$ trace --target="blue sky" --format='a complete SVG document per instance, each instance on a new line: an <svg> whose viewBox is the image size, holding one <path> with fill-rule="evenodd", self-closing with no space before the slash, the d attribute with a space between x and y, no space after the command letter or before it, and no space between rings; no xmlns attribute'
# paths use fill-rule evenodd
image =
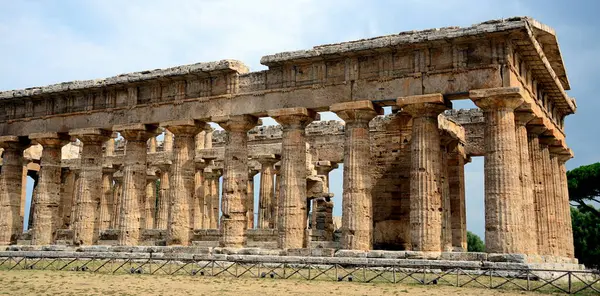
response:
<svg viewBox="0 0 600 296"><path fill-rule="evenodd" d="M259 64L260 56L284 51L309 48L315 45L357 39L406 31L448 26L465 26L491 19L525 15L533 17L556 30L572 88L568 95L577 98L578 112L566 119L567 142L577 156L566 164L569 169L582 165L600 161L599 138L595 113L600 111L600 102L597 98L600 61L596 56L600 49L600 21L597 16L600 6L598 1L519 1L515 0L489 1L484 0L464 1L437 0L433 1L330 1L316 0L294 1L217 1L173 0L169 1L65 0L0 0L0 90L22 88L66 81L98 78L128 72L224 59L239 59L255 70L265 69ZM483 195L483 159L475 158L466 166L467 192L467 228L484 237ZM341 213L341 169L332 172L332 188L335 194L336 213ZM455 108L469 108L473 106L470 102L455 103Z"/></svg>

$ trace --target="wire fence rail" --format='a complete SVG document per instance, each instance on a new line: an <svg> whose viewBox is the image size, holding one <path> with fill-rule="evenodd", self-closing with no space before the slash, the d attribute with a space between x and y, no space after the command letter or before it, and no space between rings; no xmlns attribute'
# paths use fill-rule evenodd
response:
<svg viewBox="0 0 600 296"><path fill-rule="evenodd" d="M390 266L377 266L369 264L320 264L300 262L270 262L193 259L141 258L129 256L106 258L100 256L44 257L0 256L0 271L19 270L45 270L121 274L180 275L214 277L244 277L282 279L293 279L374 283L432 285L446 285L458 287L473 287L519 291L535 291L547 293L562 293L584 295L600 295L600 274L596 271L547 270L539 269L510 269L488 268L469 269L461 267L419 266L397 264Z"/></svg>

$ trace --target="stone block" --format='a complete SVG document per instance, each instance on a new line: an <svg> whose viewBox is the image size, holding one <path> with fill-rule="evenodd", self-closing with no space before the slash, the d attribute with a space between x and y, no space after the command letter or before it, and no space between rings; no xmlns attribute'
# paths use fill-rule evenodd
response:
<svg viewBox="0 0 600 296"><path fill-rule="evenodd" d="M286 256L304 256L304 257L312 255L311 254L311 249L305 248L291 248L286 250Z"/></svg>
<svg viewBox="0 0 600 296"><path fill-rule="evenodd" d="M347 257L362 258L366 258L368 252L357 250L338 250L335 254L334 256L337 257Z"/></svg>
<svg viewBox="0 0 600 296"><path fill-rule="evenodd" d="M409 259L422 259L435 260L440 259L441 253L442 252L431 252L411 251L406 251L406 258Z"/></svg>
<svg viewBox="0 0 600 296"><path fill-rule="evenodd" d="M42 251L67 251L69 248L65 245L49 245L45 246L42 246Z"/></svg>
<svg viewBox="0 0 600 296"><path fill-rule="evenodd" d="M367 258L376 258L397 259L403 259L407 256L405 251L392 251L378 250L374 250L367 253Z"/></svg>
<svg viewBox="0 0 600 296"><path fill-rule="evenodd" d="M521 254L505 254L493 253L489 253L488 256L488 261L493 262L509 262L522 263L526 263L527 261L527 255Z"/></svg>
<svg viewBox="0 0 600 296"><path fill-rule="evenodd" d="M314 249L310 249L310 256L317 257L333 257L335 254L335 249L331 248L318 248Z"/></svg>
<svg viewBox="0 0 600 296"><path fill-rule="evenodd" d="M479 252L442 252L440 256L441 261L442 260L461 261L487 261L487 253Z"/></svg>

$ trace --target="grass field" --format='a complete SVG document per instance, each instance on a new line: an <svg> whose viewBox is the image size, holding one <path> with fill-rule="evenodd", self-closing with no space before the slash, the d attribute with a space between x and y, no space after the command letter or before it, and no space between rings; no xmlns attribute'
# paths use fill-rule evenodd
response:
<svg viewBox="0 0 600 296"><path fill-rule="evenodd" d="M313 295L317 296L348 295L474 295L482 296L493 295L541 295L534 292L522 292L476 288L459 288L447 286L428 286L384 283L366 283L323 281L310 281L295 279L270 279L219 277L193 277L187 276L111 274L87 273L64 271L15 270L11 271L0 271L0 295L144 295L234 295L238 296L255 295Z"/></svg>

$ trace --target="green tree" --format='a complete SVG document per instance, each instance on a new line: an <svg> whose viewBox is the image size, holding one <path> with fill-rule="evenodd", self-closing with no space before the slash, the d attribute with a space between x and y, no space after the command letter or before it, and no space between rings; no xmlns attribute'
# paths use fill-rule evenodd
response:
<svg viewBox="0 0 600 296"><path fill-rule="evenodd" d="M484 243L479 236L469 231L467 231L467 243L468 251L471 252L485 252L485 247Z"/></svg>
<svg viewBox="0 0 600 296"><path fill-rule="evenodd" d="M581 211L589 211L597 217L600 218L600 211L586 202L591 202L589 201L600 203L600 162L593 164L582 166L567 172L569 196L570 201L574 203Z"/></svg>
<svg viewBox="0 0 600 296"><path fill-rule="evenodd" d="M571 207L571 213L575 252L575 257L579 259L579 262L591 268L600 268L600 219L594 212L587 210L581 210Z"/></svg>

